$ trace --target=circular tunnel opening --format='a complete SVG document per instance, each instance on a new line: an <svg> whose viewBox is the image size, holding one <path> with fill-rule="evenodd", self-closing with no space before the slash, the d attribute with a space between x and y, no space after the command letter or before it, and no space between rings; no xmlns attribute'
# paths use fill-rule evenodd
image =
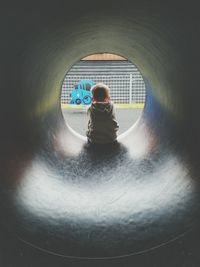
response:
<svg viewBox="0 0 200 267"><path fill-rule="evenodd" d="M62 111L66 124L81 135L85 136L87 131L88 119L87 111L92 102L92 96L91 89L95 84L100 83L107 85L110 89L110 97L115 106L115 113L119 126L118 135L122 134L130 128L138 119L141 115L145 104L146 92L144 80L141 73L135 64L126 58L117 54L104 52L102 53L96 53L82 58L72 66L65 76L62 84L61 95L60 99Z"/></svg>

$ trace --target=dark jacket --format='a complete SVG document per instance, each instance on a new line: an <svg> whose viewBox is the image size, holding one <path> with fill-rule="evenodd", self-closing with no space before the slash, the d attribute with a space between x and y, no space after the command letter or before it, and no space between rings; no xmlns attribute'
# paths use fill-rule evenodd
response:
<svg viewBox="0 0 200 267"><path fill-rule="evenodd" d="M92 103L87 112L89 116L88 129L86 133L87 136L89 141L93 143L98 143L102 144L115 142L117 138L117 132L119 128L118 124L115 117L114 107L113 103L109 102L95 102L93 103Z"/></svg>

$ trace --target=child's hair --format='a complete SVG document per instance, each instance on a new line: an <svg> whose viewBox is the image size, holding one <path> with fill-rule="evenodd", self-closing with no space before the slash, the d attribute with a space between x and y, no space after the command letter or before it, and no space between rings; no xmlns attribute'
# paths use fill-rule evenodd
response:
<svg viewBox="0 0 200 267"><path fill-rule="evenodd" d="M108 100L110 99L109 92L110 91L109 87L102 83L98 83L92 87L91 90L94 102L95 101L100 102L105 102L103 101Z"/></svg>

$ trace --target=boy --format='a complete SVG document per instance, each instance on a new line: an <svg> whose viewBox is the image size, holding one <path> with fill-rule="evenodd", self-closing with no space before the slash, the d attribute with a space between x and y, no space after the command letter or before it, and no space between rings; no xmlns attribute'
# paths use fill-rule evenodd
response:
<svg viewBox="0 0 200 267"><path fill-rule="evenodd" d="M110 91L108 87L104 84L102 83L98 83L91 88L92 96L92 103L87 112L89 116L88 129L86 133L87 138L89 143L99 144L103 144L112 143L116 142L117 136L117 132L119 128L118 124L116 120L114 110L114 106L110 100L109 91Z"/></svg>

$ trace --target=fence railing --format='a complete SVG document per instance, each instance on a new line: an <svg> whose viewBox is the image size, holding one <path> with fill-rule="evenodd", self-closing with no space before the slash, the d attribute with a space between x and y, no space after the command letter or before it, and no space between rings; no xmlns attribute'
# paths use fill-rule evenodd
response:
<svg viewBox="0 0 200 267"><path fill-rule="evenodd" d="M140 73L136 72L137 73L133 73L124 75L72 75L66 75L62 86L61 101L62 104L68 104L70 101L70 91L73 90L75 84L83 79L90 79L97 83L102 82L106 84L110 88L110 92L111 98L115 103L144 103L146 95L145 85L142 77Z"/></svg>

